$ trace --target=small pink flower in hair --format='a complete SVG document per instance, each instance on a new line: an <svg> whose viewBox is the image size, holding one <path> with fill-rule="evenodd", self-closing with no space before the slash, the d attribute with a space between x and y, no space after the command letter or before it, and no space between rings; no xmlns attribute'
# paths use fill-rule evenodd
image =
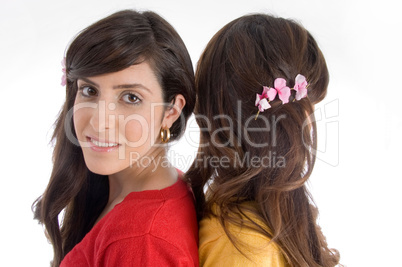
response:
<svg viewBox="0 0 402 267"><path fill-rule="evenodd" d="M307 96L307 83L306 79L303 75L299 74L298 74L295 79L295 85L293 89L296 91L296 97L295 95L296 100L299 100Z"/></svg>
<svg viewBox="0 0 402 267"><path fill-rule="evenodd" d="M257 105L259 110L255 118L256 120L257 116L258 118L259 112L263 112L265 110L270 108L271 107L267 99L269 98L269 96L268 92L272 89L265 86L263 86L263 90L262 94L256 94L256 98L255 105L256 107Z"/></svg>
<svg viewBox="0 0 402 267"><path fill-rule="evenodd" d="M290 88L286 86L286 80L282 78L275 79L274 84L274 88L266 87L268 86L263 86L263 91L261 95L257 93L256 97L255 106L258 106L258 112L255 117L255 121L260 113L271 107L269 102L274 100L278 93L279 98L282 102L284 104L288 103L291 94L291 90L295 90L296 94L295 99L299 100L307 96L307 90L308 84L305 77L299 73L295 79L295 84L294 88Z"/></svg>
<svg viewBox="0 0 402 267"><path fill-rule="evenodd" d="M258 107L261 112L269 108L270 108L270 106L267 100L268 96L268 92L270 88L264 86L263 89L263 91L261 95L260 94L256 94L256 97L255 106L259 106Z"/></svg>
<svg viewBox="0 0 402 267"><path fill-rule="evenodd" d="M274 86L277 92L278 92L279 98L282 102L284 104L285 104L289 102L289 98L291 94L291 92L290 88L286 86L286 80L282 78L276 78L274 82Z"/></svg>
<svg viewBox="0 0 402 267"><path fill-rule="evenodd" d="M277 90L273 88L269 88L267 92L267 94L269 101L270 101L274 100L277 94Z"/></svg>
<svg viewBox="0 0 402 267"><path fill-rule="evenodd" d="M65 86L67 82L66 73L66 59L65 56L61 62L62 66L62 70L63 74L61 78L61 85L64 86Z"/></svg>
<svg viewBox="0 0 402 267"><path fill-rule="evenodd" d="M270 88L266 86L263 86L263 91L261 95L259 94L256 95L255 107L256 106L258 106L260 111L263 111L271 107L270 106L268 103L270 101L274 100L275 96L276 96L277 92L274 88ZM268 99L269 101L266 100Z"/></svg>

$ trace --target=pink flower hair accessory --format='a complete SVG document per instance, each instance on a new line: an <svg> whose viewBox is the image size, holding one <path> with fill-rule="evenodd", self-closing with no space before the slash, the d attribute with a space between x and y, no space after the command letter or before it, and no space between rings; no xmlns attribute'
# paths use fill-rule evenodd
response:
<svg viewBox="0 0 402 267"><path fill-rule="evenodd" d="M295 79L295 85L293 89L296 91L296 97L295 95L296 100L299 100L307 96L307 89L308 85L306 79L303 75L298 74Z"/></svg>
<svg viewBox="0 0 402 267"><path fill-rule="evenodd" d="M292 89L286 86L286 80L282 78L275 79L274 84L274 88L263 86L263 90L262 94L256 94L255 106L258 106L258 113L256 114L255 121L259 114L267 109L271 108L270 102L274 100L277 94L283 105L284 104L288 103L291 94L291 90L296 91L295 99L293 101L302 99L307 96L307 90L308 84L305 77L299 73L295 79L295 85Z"/></svg>
<svg viewBox="0 0 402 267"><path fill-rule="evenodd" d="M61 78L61 85L64 86L65 86L67 82L66 71L66 60L65 56L61 62L62 68L62 70L63 74Z"/></svg>

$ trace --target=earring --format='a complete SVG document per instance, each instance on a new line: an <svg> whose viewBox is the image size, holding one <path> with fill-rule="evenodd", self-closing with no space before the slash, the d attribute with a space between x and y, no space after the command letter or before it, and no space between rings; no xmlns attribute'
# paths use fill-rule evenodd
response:
<svg viewBox="0 0 402 267"><path fill-rule="evenodd" d="M170 129L168 128L164 129L163 126L160 131L160 136L163 143L167 143L170 139L171 135L170 134Z"/></svg>

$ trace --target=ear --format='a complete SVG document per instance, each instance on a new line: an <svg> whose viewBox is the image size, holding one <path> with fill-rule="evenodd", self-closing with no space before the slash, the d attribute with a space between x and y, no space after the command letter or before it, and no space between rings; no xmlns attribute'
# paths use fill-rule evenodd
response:
<svg viewBox="0 0 402 267"><path fill-rule="evenodd" d="M185 106L186 102L185 98L180 94L179 94L175 96L175 100L171 102L175 103L172 105L174 106L170 106L165 110L164 117L162 123L162 127L164 127L171 128L171 127L176 120L180 117L182 110Z"/></svg>

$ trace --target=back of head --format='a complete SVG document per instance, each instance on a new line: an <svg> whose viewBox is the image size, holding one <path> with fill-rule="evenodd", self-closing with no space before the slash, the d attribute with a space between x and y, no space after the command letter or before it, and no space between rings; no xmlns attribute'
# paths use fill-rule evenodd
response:
<svg viewBox="0 0 402 267"><path fill-rule="evenodd" d="M316 136L316 128L313 112L313 105L325 98L329 77L325 60L316 42L309 32L300 25L292 21L263 14L254 14L241 17L227 24L209 42L198 63L196 74L197 101L195 109L196 118L201 130L200 149L197 158L187 174L199 202L199 209L204 216L212 214L212 205L218 205L221 211L218 215L222 221L242 225L238 209L244 201L253 201L257 203L256 215L268 225L272 233L265 232L261 228L249 226L271 238L278 243L289 263L294 265L323 266L334 265L337 259L327 248L325 240L316 224L310 196L304 185L311 173L315 162ZM255 102L256 94L261 94L263 86L273 87L275 79L282 78L286 80L287 86L294 87L297 74L305 75L308 83L308 96L296 102L294 91L286 105L277 99L270 102L271 107L256 116L258 109ZM229 159L230 164L209 164L206 159L212 156ZM203 191L208 184L208 189L205 201Z"/></svg>

